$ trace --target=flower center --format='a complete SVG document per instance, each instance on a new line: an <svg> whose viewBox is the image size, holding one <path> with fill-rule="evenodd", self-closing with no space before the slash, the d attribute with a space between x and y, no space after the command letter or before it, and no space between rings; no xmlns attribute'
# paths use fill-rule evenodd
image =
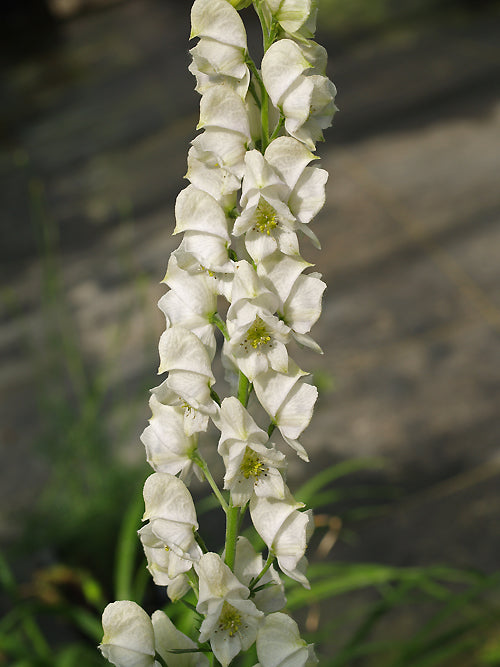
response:
<svg viewBox="0 0 500 667"><path fill-rule="evenodd" d="M271 337L267 331L266 326L264 322L260 317L261 316L256 316L255 320L248 330L246 338L244 343L248 343L255 349L270 342Z"/></svg>
<svg viewBox="0 0 500 667"><path fill-rule="evenodd" d="M219 619L219 629L227 631L232 637L238 630L242 623L241 616L237 609L225 601L224 601L221 613Z"/></svg>
<svg viewBox="0 0 500 667"><path fill-rule="evenodd" d="M254 451L247 447L242 461L240 465L240 473L248 480L251 476L256 480L266 471L266 467L260 457Z"/></svg>
<svg viewBox="0 0 500 667"><path fill-rule="evenodd" d="M256 231L270 235L271 231L278 226L279 221L277 218L277 212L264 198L260 198L256 211L255 223L254 228Z"/></svg>

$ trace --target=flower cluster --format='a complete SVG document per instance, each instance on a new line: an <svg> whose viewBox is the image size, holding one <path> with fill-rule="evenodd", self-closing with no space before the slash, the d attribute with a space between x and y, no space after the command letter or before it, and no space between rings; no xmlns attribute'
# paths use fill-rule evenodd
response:
<svg viewBox="0 0 500 667"><path fill-rule="evenodd" d="M208 666L207 650L224 667L255 644L260 667L318 664L312 647L301 640L296 623L281 611L286 603L282 581L274 565L285 575L307 587L305 550L313 528L312 512L294 498L286 483L286 455L279 447L282 441L306 462L309 457L299 438L311 419L318 392L289 354L293 343L322 352L309 333L320 314L324 283L300 254L303 242L320 243L309 225L324 203L327 172L314 164L316 144L335 113L335 88L326 75L326 51L313 40L316 10L314 0L194 0L191 38L198 38L189 68L196 78L196 90L201 94L199 132L188 153L187 187L176 197L174 234L183 234L179 247L170 256L164 282L170 290L158 301L167 325L159 341L160 372L169 374L151 393L151 418L141 437L153 472L144 484L145 522L139 534L154 583L165 588L171 602L193 594L201 626L193 639L178 631L161 610L151 616L131 601L114 602L104 610L102 652L115 666ZM208 550L200 534L195 505L188 487L193 474L209 483L226 516L226 543L221 555ZM238 11L252 3L262 24L264 53L259 69L249 56L244 24ZM222 489L214 480L199 444L211 423L220 431L218 450L225 467ZM214 388L216 380L211 364L219 347L227 380L235 394L221 399ZM267 547L266 559L239 533L247 507L253 527ZM263 429L255 420L268 413Z"/></svg>

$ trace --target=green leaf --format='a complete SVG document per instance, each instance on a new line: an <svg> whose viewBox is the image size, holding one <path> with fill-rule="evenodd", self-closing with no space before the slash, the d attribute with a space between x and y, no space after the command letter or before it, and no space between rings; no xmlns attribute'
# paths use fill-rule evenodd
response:
<svg viewBox="0 0 500 667"><path fill-rule="evenodd" d="M134 600L134 588L133 583L135 566L138 549L140 543L137 534L141 522L141 518L144 511L144 505L142 495L137 489L137 493L133 493L133 499L124 515L119 534L116 558L115 575L115 600L131 600L139 603L140 600Z"/></svg>
<svg viewBox="0 0 500 667"><path fill-rule="evenodd" d="M383 459L375 458L362 458L360 459L354 459L342 462L323 470L310 479L298 489L295 495L297 499L308 505L314 506L313 498L317 492L331 482L344 476L362 470L380 468L387 464Z"/></svg>

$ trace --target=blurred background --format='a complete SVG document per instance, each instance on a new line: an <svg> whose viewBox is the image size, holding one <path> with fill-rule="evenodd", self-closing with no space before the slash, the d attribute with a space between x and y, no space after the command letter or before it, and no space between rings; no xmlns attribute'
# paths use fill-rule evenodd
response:
<svg viewBox="0 0 500 667"><path fill-rule="evenodd" d="M326 205L314 224L324 250L302 244L302 253L328 282L323 315L313 332L326 356L292 354L313 376L321 393L314 419L303 440L312 461L307 467L292 460L288 480L296 495L316 506L317 535L311 546L313 592L290 591L291 607L320 648L321 664L405 667L432 665L500 665L499 621L500 479L500 2L480 0L321 0L317 40L329 50L329 77L337 84L339 112L319 151L329 175ZM0 665L103 665L97 653L100 611L106 602L130 593L131 571L144 572L134 534L141 516L140 489L148 470L139 436L149 417L148 388L156 384L157 342L165 322L156 307L169 254L175 248L173 206L184 179L188 143L195 135L199 100L188 68L189 2L185 0L3 0L0 11L0 256L0 393L0 539L3 554L0 560ZM258 27L250 10L243 11L251 45L259 43ZM153 609L160 604L138 573L134 584Z"/></svg>

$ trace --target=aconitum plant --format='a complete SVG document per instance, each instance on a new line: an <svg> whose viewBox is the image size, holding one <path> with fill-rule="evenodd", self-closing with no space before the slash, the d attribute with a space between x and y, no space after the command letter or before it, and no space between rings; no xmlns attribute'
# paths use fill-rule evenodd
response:
<svg viewBox="0 0 500 667"><path fill-rule="evenodd" d="M296 622L282 610L287 605L280 573L308 588L305 551L313 528L312 512L294 498L286 483L287 456L309 457L299 439L311 419L318 392L291 357L293 343L322 353L309 332L320 315L324 283L301 253L301 244L320 243L309 225L324 203L327 172L314 164L316 144L335 113L335 88L326 75L327 51L313 40L317 11L314 0L195 0L191 10L192 38L197 38L190 68L201 96L199 130L187 156L189 185L176 197L174 234L182 234L180 245L171 255L164 281L170 290L158 301L167 323L159 342L160 374L169 374L151 393L152 417L141 438L153 471L144 484L145 525L138 531L152 577L173 603L194 592L197 623L190 638L178 630L161 609L150 616L133 601L117 601L107 606L103 615L104 636L99 649L110 662L121 667L203 667L210 664L226 666L255 644L260 667L303 667L318 664L313 647L301 639ZM212 488L225 516L225 545L221 554L207 550L189 487L193 474ZM262 26L264 54L259 68L248 52L245 27L238 10L253 4ZM220 433L217 450L226 469L223 480L216 482L203 455L211 439L202 440L210 421ZM222 398L217 394L212 366L220 335L223 367L232 395ZM240 534L247 509L254 529L265 545L265 553L257 553L249 540Z"/></svg>

